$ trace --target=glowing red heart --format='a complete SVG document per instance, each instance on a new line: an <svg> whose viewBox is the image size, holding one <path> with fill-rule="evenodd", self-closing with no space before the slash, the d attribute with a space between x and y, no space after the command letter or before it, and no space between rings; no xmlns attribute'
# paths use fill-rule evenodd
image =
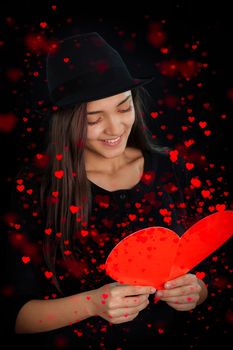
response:
<svg viewBox="0 0 233 350"><path fill-rule="evenodd" d="M149 285L159 289L163 288L163 284L167 281L175 278L188 272L194 267L218 248L227 240L230 238L233 232L233 211L229 210L210 214L196 223L191 227L180 237L172 230L162 227L149 227L136 232L126 237L114 247L107 258L105 267L107 276L108 275L120 283L135 285Z"/></svg>

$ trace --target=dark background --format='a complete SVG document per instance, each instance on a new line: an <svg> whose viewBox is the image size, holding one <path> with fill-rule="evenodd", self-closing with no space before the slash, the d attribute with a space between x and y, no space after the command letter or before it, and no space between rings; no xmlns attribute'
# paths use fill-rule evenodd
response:
<svg viewBox="0 0 233 350"><path fill-rule="evenodd" d="M11 225L13 218L11 210L10 192L15 185L15 176L20 167L36 158L36 154L43 151L42 147L45 136L46 118L35 114L32 107L42 100L46 100L46 86L43 82L44 76L44 60L48 43L63 36L92 31L97 31L114 47L119 51L134 77L152 76L156 78L147 88L152 98L148 113L145 117L152 134L161 142L179 150L181 154L188 157L207 180L203 184L205 189L213 187L215 191L211 204L216 212L220 208L215 206L225 204L225 209L233 209L232 200L232 180L233 176L231 147L232 143L233 73L233 27L230 6L226 0L215 5L209 1L163 1L150 7L145 4L131 5L131 10L126 12L125 4L113 3L107 8L94 9L89 3L90 10L77 3L75 7L72 1L42 1L13 3L8 1L1 10L0 42L1 72L0 86L1 90L0 118L1 160L1 216L2 226L0 238L1 248L1 298L7 298L10 287L5 265L5 256L7 228ZM227 242L213 254L213 264L214 286L208 302L192 315L191 320L184 332L192 334L192 340L188 348L203 348L212 341L215 345L217 338L221 345L227 340L232 332L233 315L232 298L232 265L230 259L232 252L232 242ZM207 337L209 341L200 345L200 339ZM190 146L185 143L191 139L195 142ZM198 122L207 122L203 129ZM8 310L4 310L5 318ZM38 71L39 77L34 76Z"/></svg>

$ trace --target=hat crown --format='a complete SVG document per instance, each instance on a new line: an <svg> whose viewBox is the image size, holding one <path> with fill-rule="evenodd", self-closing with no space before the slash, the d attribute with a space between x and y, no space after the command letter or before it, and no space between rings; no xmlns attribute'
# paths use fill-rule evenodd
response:
<svg viewBox="0 0 233 350"><path fill-rule="evenodd" d="M118 52L112 47L96 32L87 33L74 35L58 41L56 47L51 49L47 57L46 67L47 83L51 101L59 106L67 106L99 99L132 89L134 87L150 81L152 79L133 79L126 65Z"/></svg>
<svg viewBox="0 0 233 350"><path fill-rule="evenodd" d="M51 91L66 80L74 79L74 74L79 75L98 70L110 68L110 66L122 66L124 64L119 54L97 33L93 31L93 33L80 34L69 37L58 42L56 48L50 52L47 58L47 76L49 84L49 90Z"/></svg>

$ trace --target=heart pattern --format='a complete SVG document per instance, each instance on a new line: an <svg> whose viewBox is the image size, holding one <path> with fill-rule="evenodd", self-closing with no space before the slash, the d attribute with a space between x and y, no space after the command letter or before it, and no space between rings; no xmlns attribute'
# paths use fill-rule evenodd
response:
<svg viewBox="0 0 233 350"><path fill-rule="evenodd" d="M192 226L180 237L173 231L167 228L161 227L150 227L134 232L119 242L112 250L108 256L105 266L106 274L115 280L124 284L153 286L157 289L162 289L165 282L187 273L189 271L212 253L231 237L233 233L233 210L226 210L206 216Z"/></svg>

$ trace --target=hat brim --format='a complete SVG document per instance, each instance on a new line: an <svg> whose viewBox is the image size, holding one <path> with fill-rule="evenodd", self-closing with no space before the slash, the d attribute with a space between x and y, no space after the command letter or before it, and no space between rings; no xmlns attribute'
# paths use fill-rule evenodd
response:
<svg viewBox="0 0 233 350"><path fill-rule="evenodd" d="M102 99L122 93L126 91L131 90L144 85L148 84L156 78L153 75L152 77L138 78L134 78L130 83L123 86L115 86L109 89L98 91L93 95L89 95L88 98L83 98L83 99L79 97L75 94L67 97L63 99L56 104L51 103L53 102L46 101L41 108L33 108L35 112L45 115L51 115L51 112L57 109L61 109L66 108L73 107L78 104L85 103Z"/></svg>
<svg viewBox="0 0 233 350"><path fill-rule="evenodd" d="M149 77L151 78L140 78L142 79L137 78L133 79L132 82L123 86L118 86L104 89L99 91L95 91L94 95L91 96L90 94L88 98L81 99L79 100L75 99L76 95L68 97L63 100L62 99L58 105L60 107L65 107L70 105L74 105L78 103L84 103L98 100L112 96L116 95L121 93L135 88L146 84L150 82L155 78L153 77Z"/></svg>

